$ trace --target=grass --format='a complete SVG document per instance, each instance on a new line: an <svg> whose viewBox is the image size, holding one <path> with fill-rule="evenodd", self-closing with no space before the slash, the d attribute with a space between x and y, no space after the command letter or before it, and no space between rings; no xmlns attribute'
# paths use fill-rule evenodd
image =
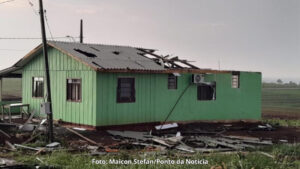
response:
<svg viewBox="0 0 300 169"><path fill-rule="evenodd" d="M22 90L21 78L4 78L2 84L3 84L2 89L3 87L3 96L11 95L12 96L21 96ZM4 97L3 99L5 99Z"/></svg>
<svg viewBox="0 0 300 169"><path fill-rule="evenodd" d="M273 126L277 126L292 127L300 127L300 120L293 120L277 119L265 119L261 122L271 124Z"/></svg>
<svg viewBox="0 0 300 169"><path fill-rule="evenodd" d="M300 144L295 144L291 145L276 145L262 148L246 153L241 152L229 154L198 154L190 155L178 154L177 152L171 151L164 155L145 153L140 153L128 154L128 152L123 152L116 154L111 154L99 156L92 156L87 153L76 154L64 151L65 150L55 151L49 154L36 156L29 153L8 153L7 156L11 156L18 161L28 165L51 166L55 168L85 169L100 168L108 169L113 168L117 168L152 169L156 168L161 169L208 169L219 166L229 169L282 169L280 168L289 169L296 169L300 167L300 163L299 159L300 155ZM108 163L110 159L134 160L135 159L142 160L146 159L151 160L159 159L164 161L168 159L176 161L189 159L194 160L199 160L203 159L208 161L208 165L182 164L184 165L174 164L159 164L153 165L139 164L141 165L133 164L128 165L104 164L96 164L92 163L92 159L105 161ZM258 152L260 151L264 151L274 156L274 158L270 158ZM41 160L37 160L38 157Z"/></svg>
<svg viewBox="0 0 300 169"><path fill-rule="evenodd" d="M262 91L262 107L263 111L266 110L273 110L277 112L279 112L290 113L288 112L300 113L300 89L279 89L271 88L273 89L263 88Z"/></svg>

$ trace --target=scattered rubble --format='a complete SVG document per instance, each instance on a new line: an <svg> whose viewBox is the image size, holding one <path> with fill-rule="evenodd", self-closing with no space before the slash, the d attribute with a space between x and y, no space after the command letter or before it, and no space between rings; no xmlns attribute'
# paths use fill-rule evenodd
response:
<svg viewBox="0 0 300 169"><path fill-rule="evenodd" d="M232 124L221 124L217 126L211 126L185 125L174 123L155 126L152 126L152 130L145 131L141 130L137 131L121 130L92 131L77 127L69 128L63 126L59 124L55 124L54 129L55 138L58 138L53 143L36 146L31 146L46 136L46 130L47 120L34 118L32 113L28 119L23 121L23 123L0 123L0 126L5 126L0 132L0 137L3 141L1 144L5 145L5 151L15 151L18 149L32 151L36 154L45 153L59 149L64 149L68 151L88 151L92 155L103 155L109 153L117 153L123 150L130 150L148 152L166 152L166 150L176 150L185 153L194 153L198 152L203 153L245 151L251 149L255 149L260 146L272 145L275 141L266 137L248 136L258 132L276 132L277 129L268 124L257 124L250 127ZM283 143L287 143L290 141L284 137L276 140L276 142ZM246 135L240 134L235 134L239 132L247 133ZM271 155L265 154L271 158Z"/></svg>
<svg viewBox="0 0 300 169"><path fill-rule="evenodd" d="M168 124L155 126L156 130L160 130L174 128L178 127L178 124L176 123L171 123L173 124Z"/></svg>

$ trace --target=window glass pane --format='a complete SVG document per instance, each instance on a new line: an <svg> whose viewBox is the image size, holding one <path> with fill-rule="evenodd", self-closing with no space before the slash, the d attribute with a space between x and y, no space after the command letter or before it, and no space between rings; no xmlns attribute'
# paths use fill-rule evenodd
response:
<svg viewBox="0 0 300 169"><path fill-rule="evenodd" d="M197 89L197 94L198 100L215 100L216 98L216 93L215 86L213 85L208 85L202 84L198 86Z"/></svg>
<svg viewBox="0 0 300 169"><path fill-rule="evenodd" d="M133 102L135 101L134 82L134 78L120 78L118 79L117 96L117 102Z"/></svg>
<svg viewBox="0 0 300 169"><path fill-rule="evenodd" d="M168 89L177 89L177 76L175 76L172 74L171 73L168 77Z"/></svg>
<svg viewBox="0 0 300 169"><path fill-rule="evenodd" d="M33 78L32 87L32 96L35 97L43 97L44 95L44 84L43 77L33 77L32 80Z"/></svg>
<svg viewBox="0 0 300 169"><path fill-rule="evenodd" d="M81 101L81 79L67 79L67 100L72 101Z"/></svg>
<svg viewBox="0 0 300 169"><path fill-rule="evenodd" d="M240 86L240 72L232 72L232 88L239 88Z"/></svg>

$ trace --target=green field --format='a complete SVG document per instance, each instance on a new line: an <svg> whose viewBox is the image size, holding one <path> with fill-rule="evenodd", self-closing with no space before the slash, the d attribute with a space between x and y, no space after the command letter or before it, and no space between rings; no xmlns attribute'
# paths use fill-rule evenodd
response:
<svg viewBox="0 0 300 169"><path fill-rule="evenodd" d="M15 98L21 97L22 89L21 78L4 78L2 84L3 92L2 97L3 95L3 100L7 100L7 99L9 100Z"/></svg>
<svg viewBox="0 0 300 169"><path fill-rule="evenodd" d="M287 88L283 89L275 88L263 88L262 91L262 109L264 114L265 114L273 115L280 114L284 116L296 116L294 117L300 116L300 88Z"/></svg>

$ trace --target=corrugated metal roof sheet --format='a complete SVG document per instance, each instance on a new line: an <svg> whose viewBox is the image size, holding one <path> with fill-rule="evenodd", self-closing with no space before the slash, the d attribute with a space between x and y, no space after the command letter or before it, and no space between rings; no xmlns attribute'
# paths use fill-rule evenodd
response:
<svg viewBox="0 0 300 169"><path fill-rule="evenodd" d="M142 52L138 48L123 46L102 45L94 44L87 44L67 42L49 41L48 42L50 45L71 55L75 57L93 67L96 67L100 69L120 69L143 70L165 70L165 68L157 63L151 59L141 55Z"/></svg>
<svg viewBox="0 0 300 169"><path fill-rule="evenodd" d="M19 69L21 68L15 67L11 67L1 70L0 71L0 77L20 77L22 73L23 72Z"/></svg>

